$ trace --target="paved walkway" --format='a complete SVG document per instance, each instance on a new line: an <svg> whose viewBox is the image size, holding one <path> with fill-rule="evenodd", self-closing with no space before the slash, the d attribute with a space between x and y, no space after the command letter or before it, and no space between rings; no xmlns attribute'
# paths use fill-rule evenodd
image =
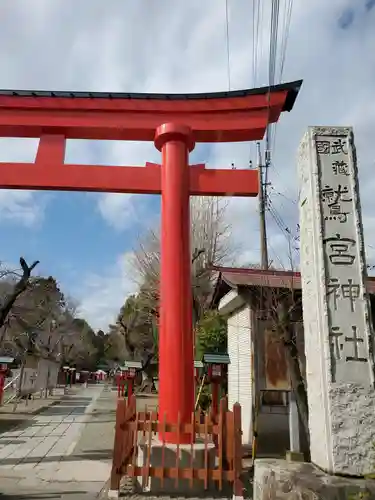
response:
<svg viewBox="0 0 375 500"><path fill-rule="evenodd" d="M25 425L0 435L0 499L58 499L75 500L96 498L110 474L114 428L116 395L111 392L104 392L102 385L95 385L81 390L77 394L64 397L60 402L42 412ZM107 433L102 436L101 449L97 449L97 436L100 436L97 416L101 414L101 426L107 420L105 425ZM79 441L84 437L87 445L82 446Z"/></svg>
<svg viewBox="0 0 375 500"><path fill-rule="evenodd" d="M12 402L0 407L0 434L13 429L13 428L22 425L20 424L27 425L29 420L33 419L36 414L39 414L48 407L54 405L64 397L64 387L54 388L53 394L45 398L44 395L40 396L40 393L35 394L33 399L29 400L21 400L16 405ZM76 393L79 389L76 385L69 389L72 394Z"/></svg>

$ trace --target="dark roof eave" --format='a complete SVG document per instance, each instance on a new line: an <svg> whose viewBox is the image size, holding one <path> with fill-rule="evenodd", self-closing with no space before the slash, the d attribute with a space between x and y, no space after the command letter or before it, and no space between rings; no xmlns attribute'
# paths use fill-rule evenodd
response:
<svg viewBox="0 0 375 500"><path fill-rule="evenodd" d="M286 97L282 111L285 111L290 112L293 108L297 97L301 88L303 81L304 80L299 80L297 81L284 84L280 84L286 86L285 90L288 90L287 97Z"/></svg>
<svg viewBox="0 0 375 500"><path fill-rule="evenodd" d="M242 97L253 95L259 95L284 91L288 91L282 111L291 111L302 84L302 80L276 85L250 89L205 93L164 94L158 93L138 93L110 92L58 91L36 90L22 90L0 89L0 96L31 97L41 97L74 98L101 99L105 98L110 99L133 99L156 100L187 100L231 98Z"/></svg>
<svg viewBox="0 0 375 500"><path fill-rule="evenodd" d="M260 288L267 288L285 290L290 290L294 292L302 292L302 287L297 285L297 282L294 287L289 285L281 286L273 286L268 284L248 283L232 283L227 279L221 278L231 289L236 290L240 293L246 290L251 290L253 291ZM373 290L370 284L370 287L368 282L366 289L366 293L370 296L375 298L375 286Z"/></svg>

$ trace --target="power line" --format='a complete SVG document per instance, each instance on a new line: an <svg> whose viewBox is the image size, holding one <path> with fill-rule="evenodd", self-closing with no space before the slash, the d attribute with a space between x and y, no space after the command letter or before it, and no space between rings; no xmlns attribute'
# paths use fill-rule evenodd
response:
<svg viewBox="0 0 375 500"><path fill-rule="evenodd" d="M286 58L287 47L289 36L290 28L293 6L293 0L285 0L283 21L283 26L281 43L280 58L280 71L279 75L278 82L281 83L283 75L285 62ZM271 146L272 150L274 150L276 143L277 126L275 123L274 128L274 133Z"/></svg>
<svg viewBox="0 0 375 500"><path fill-rule="evenodd" d="M289 227L285 224L282 218L272 203L267 191L269 184L269 169L271 165L271 153L275 147L276 137L276 124L269 124L270 102L270 91L268 94L268 112L265 142L265 163L264 180L262 179L262 195L266 210L271 216L286 239L288 244L290 257L291 258L292 244L299 240L293 234ZM269 53L268 64L268 77L269 91L276 82L276 73L279 36L280 0L272 0L270 19ZM293 0L285 0L284 7L284 14L282 19L281 36L280 65L280 69L278 77L281 82L285 63L287 46L293 5ZM275 192L278 194L288 200L288 197L279 192ZM293 248L297 250L294 244ZM271 187L275 191L275 187Z"/></svg>
<svg viewBox="0 0 375 500"><path fill-rule="evenodd" d="M298 241L298 238L290 228L284 221L283 219L273 204L270 198L271 197L268 197L267 202L267 210L273 218L275 222L283 234L286 238L288 242L291 241L295 242Z"/></svg>
<svg viewBox="0 0 375 500"><path fill-rule="evenodd" d="M259 0L252 0L252 25L251 29L252 35L252 74L251 76L253 89L257 87L258 79L258 61L262 59L262 37L259 36L260 30L260 26L262 25L263 3ZM249 161L251 164L252 158L252 154L253 142L250 142L249 147ZM255 157L256 155L256 148L255 150Z"/></svg>
<svg viewBox="0 0 375 500"><path fill-rule="evenodd" d="M294 199L287 196L283 193L279 191L276 191L275 187L270 183L269 186L271 190L272 190L275 195L279 195L280 196L291 203L295 205L297 205L297 201Z"/></svg>
<svg viewBox="0 0 375 500"><path fill-rule="evenodd" d="M278 261L281 268L285 269L284 263L282 261L280 257L273 247L270 242L268 242L268 246L269 248L272 252L275 257L276 260ZM272 262L273 261L270 261L270 267Z"/></svg>
<svg viewBox="0 0 375 500"><path fill-rule="evenodd" d="M278 33L278 29L280 5L280 0L272 0L270 27L269 59L268 64L268 78L269 82L268 103L268 112L266 132L265 171L265 187L268 183L268 172L270 164L270 160L272 139L272 126L269 122L271 88L275 83L275 73L277 54Z"/></svg>
<svg viewBox="0 0 375 500"><path fill-rule="evenodd" d="M261 52L258 48L261 47L262 38L258 36L260 32L260 27L262 23L262 17L263 9L260 7L264 4L259 0L253 0L253 12L252 10L253 18L253 25L252 29L253 37L253 87L257 86L258 60L260 60Z"/></svg>
<svg viewBox="0 0 375 500"><path fill-rule="evenodd" d="M226 39L227 59L227 69L228 87L229 92L231 89L231 78L230 57L230 40L229 35L229 9L228 0L225 0L225 5L226 25Z"/></svg>
<svg viewBox="0 0 375 500"><path fill-rule="evenodd" d="M285 7L283 19L284 21L283 32L283 36L281 44L280 68L280 74L279 79L281 83L283 74L286 57L286 53L290 29L291 19L293 7L293 0L285 0Z"/></svg>

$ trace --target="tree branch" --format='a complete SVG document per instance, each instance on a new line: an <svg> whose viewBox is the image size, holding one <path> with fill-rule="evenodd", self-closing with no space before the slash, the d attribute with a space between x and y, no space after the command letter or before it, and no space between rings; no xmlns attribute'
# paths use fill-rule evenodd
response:
<svg viewBox="0 0 375 500"><path fill-rule="evenodd" d="M135 353L136 348L135 344L131 342L130 337L130 329L124 322L122 318L119 318L119 323L121 326L123 330L123 334L125 345L126 348L131 355L133 358Z"/></svg>
<svg viewBox="0 0 375 500"><path fill-rule="evenodd" d="M12 292L7 296L3 305L0 310L0 328L4 325L9 314L14 304L19 296L27 289L31 275L32 270L39 264L39 261L35 261L31 266L28 266L24 258L22 256L20 259L20 263L22 270L22 275L21 277L14 287ZM5 335L5 331L0 338L0 344L3 340Z"/></svg>

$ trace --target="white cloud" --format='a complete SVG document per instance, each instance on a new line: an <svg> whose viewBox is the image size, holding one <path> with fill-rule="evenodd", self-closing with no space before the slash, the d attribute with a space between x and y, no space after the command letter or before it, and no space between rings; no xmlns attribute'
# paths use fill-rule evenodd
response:
<svg viewBox="0 0 375 500"><path fill-rule="evenodd" d="M130 267L128 254L123 254L118 256L114 265L97 273L93 273L86 277L80 286L73 290L73 294L79 302L78 314L88 319L91 326L95 329L102 329L106 330L109 324L114 322L121 306L122 306L127 296L135 291L137 287L135 280L131 279L132 273Z"/></svg>
<svg viewBox="0 0 375 500"><path fill-rule="evenodd" d="M135 217L134 205L132 199L135 195L117 194L102 194L98 202L98 209L103 218L115 229L120 230L131 227L134 223L134 215Z"/></svg>
<svg viewBox="0 0 375 500"><path fill-rule="evenodd" d="M103 193L99 195L97 209L105 221L113 228L120 231L136 225L141 225L145 219L144 209L144 205L145 198L140 195L128 194L121 194ZM91 153L91 163L100 164L110 166L135 166L140 168L140 174L142 169L147 161L157 161L158 157L158 153L155 149L152 144L135 142L103 141L99 150L95 149L95 154Z"/></svg>
<svg viewBox="0 0 375 500"><path fill-rule="evenodd" d="M15 223L19 223L27 227L34 226L42 220L43 216L43 205L35 201L33 193L26 191L14 191L4 190L0 192L0 218L2 221L6 220Z"/></svg>
<svg viewBox="0 0 375 500"><path fill-rule="evenodd" d="M10 222L28 227L40 224L43 220L44 210L48 199L45 195L39 196L34 192L26 190L24 191L0 190L0 221L5 221ZM0 138L0 162L30 162L34 160L37 146L37 141L30 139L24 139Z"/></svg>
<svg viewBox="0 0 375 500"><path fill-rule="evenodd" d="M35 0L27 8L22 0L15 0L1 8L0 57L3 87L108 91L149 92L195 92L227 90L228 86L226 43L225 3L214 0L191 0L187 2L138 0L133 2L92 0L75 1L71 0ZM273 164L269 171L271 203L283 220L278 224L295 234L298 221L296 171L296 155L298 144L308 125L322 124L353 125L358 152L365 237L369 250L375 247L373 196L375 189L373 143L373 132L375 128L375 110L372 105L375 65L373 56L375 9L365 14L364 2L357 2L354 22L347 30L339 29L339 19L348 7L353 8L353 0L317 0L313 2L294 2L294 6L283 81L304 78L304 83L292 113L283 115L277 128L277 139L272 155ZM232 89L267 85L270 2L260 2L263 9L259 31L257 72L253 74L253 45L252 2L245 0L231 0L230 5L230 64ZM82 162L112 165L144 165L145 161L160 161L160 156L152 144L107 142L100 144L76 141L68 156ZM254 262L259 258L259 241L257 200L232 199L227 212L233 224L232 241L242 249L241 261ZM104 194L97 197L97 209L110 226L121 230L140 223L135 216L148 208L144 197ZM248 144L212 145L211 150L198 145L191 162L206 161L210 167L228 167L233 163L239 168L247 168L250 157L255 162L255 147ZM270 257L276 263L280 260L287 266L288 241L269 212ZM85 310L95 318L100 306L101 292L96 295L92 292L87 295ZM122 296L117 281L97 276L98 283L113 284L113 296ZM38 199L30 194L28 206L35 207ZM19 194L14 191L15 214ZM374 260L374 251L368 255Z"/></svg>

